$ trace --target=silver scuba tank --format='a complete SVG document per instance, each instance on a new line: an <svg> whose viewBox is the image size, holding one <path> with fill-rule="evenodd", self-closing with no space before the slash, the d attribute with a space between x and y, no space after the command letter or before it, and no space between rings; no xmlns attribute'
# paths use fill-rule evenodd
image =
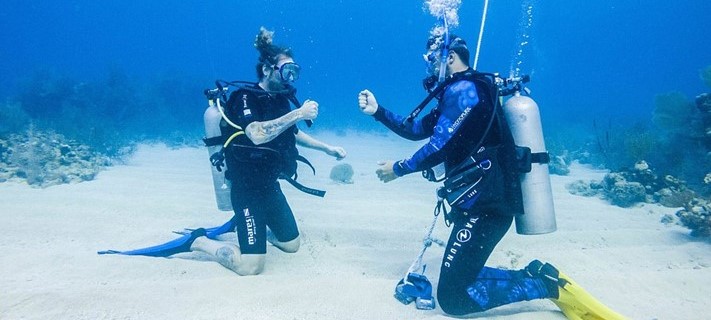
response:
<svg viewBox="0 0 711 320"><path fill-rule="evenodd" d="M226 169L223 165L222 171L218 171L215 166L210 165L212 174L213 182L218 209L222 211L232 211L232 207L230 195L231 191L231 185L230 181L226 179L225 174ZM205 136L207 138L217 137L221 135L220 124L222 116L217 106L213 100L209 100L209 105L204 114ZM208 156L210 157L217 152L223 147L217 144L216 146L208 146Z"/></svg>
<svg viewBox="0 0 711 320"><path fill-rule="evenodd" d="M556 222L549 171L547 163L532 163L532 168L530 172L523 174L520 181L522 190L524 214L515 216L517 233L526 235L543 234L552 232L556 230ZM532 98L520 94L520 92L515 92L513 96L507 100L503 107L504 114L508 122L516 145L529 147L532 153L546 152L538 106Z"/></svg>

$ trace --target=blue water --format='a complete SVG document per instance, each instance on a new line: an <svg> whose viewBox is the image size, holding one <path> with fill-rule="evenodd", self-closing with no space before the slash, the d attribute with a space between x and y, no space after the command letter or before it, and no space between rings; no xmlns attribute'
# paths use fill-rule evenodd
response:
<svg viewBox="0 0 711 320"><path fill-rule="evenodd" d="M357 92L366 87L373 91L381 104L402 113L407 112L425 96L420 83L424 75L424 64L421 57L427 33L436 20L422 9L422 1L343 0L339 1L288 1L266 0L240 1L30 1L4 0L0 14L0 95L7 100L17 94L23 78L38 70L48 69L81 81L97 81L106 77L110 70L120 69L134 79L150 79L163 75L179 77L202 89L212 87L214 79L253 80L257 54L252 44L260 25L275 30L275 43L292 47L304 71L297 85L301 99L315 99L321 103L321 115L316 124L322 128L334 128L341 125L366 129L377 127L373 121L360 114L356 107ZM589 125L592 119L649 119L656 94L677 90L691 98L709 90L699 78L699 69L711 64L711 43L709 39L711 0L666 1L542 1L531 1L533 24L526 32L531 36L522 56L522 72L534 75L530 87L548 126L579 122ZM491 0L478 70L509 73L526 17L521 1ZM454 30L474 47L480 26L483 1L464 0L460 12L460 27ZM187 92L175 92L175 100L194 101L196 118L202 114L201 92L196 90L193 97Z"/></svg>

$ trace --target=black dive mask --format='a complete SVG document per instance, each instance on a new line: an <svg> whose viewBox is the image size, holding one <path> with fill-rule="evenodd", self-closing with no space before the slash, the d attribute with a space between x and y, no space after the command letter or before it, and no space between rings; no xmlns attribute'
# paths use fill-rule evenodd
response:
<svg viewBox="0 0 711 320"><path fill-rule="evenodd" d="M299 65L293 62L287 62L278 67L275 64L272 68L279 73L282 82L287 83L294 82L299 79L300 73L300 69L301 69Z"/></svg>
<svg viewBox="0 0 711 320"><path fill-rule="evenodd" d="M460 51L466 51L467 53L465 60L468 60L468 49L464 40L454 35L451 41L445 45L446 38L443 34L442 36L430 37L427 43L427 52L423 56L426 66L426 71L428 75L423 81L423 86L427 92L431 92L439 82L442 75L441 69L446 68L445 59L448 51L454 51L461 55Z"/></svg>

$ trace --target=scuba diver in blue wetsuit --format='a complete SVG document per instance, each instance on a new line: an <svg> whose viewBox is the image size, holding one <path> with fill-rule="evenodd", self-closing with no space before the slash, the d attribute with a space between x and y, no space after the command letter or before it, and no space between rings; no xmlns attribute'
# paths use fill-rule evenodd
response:
<svg viewBox="0 0 711 320"><path fill-rule="evenodd" d="M572 319L580 319L579 315L603 315L591 319L622 319L613 311L607 309L576 286L571 290L573 282L551 265L535 260L522 270L505 270L485 266L487 259L511 226L515 215L523 213L519 175L516 169L516 148L508 125L499 105L496 85L469 67L469 51L464 40L454 35L436 34L428 38L425 59L429 64L425 87L430 93L429 99L438 98L438 105L422 118L415 118L429 100L425 100L409 117L399 116L379 105L374 94L368 90L361 91L358 98L360 110L383 124L398 135L411 140L430 140L410 157L399 161L382 161L376 172L380 180L386 183L408 174L422 171L427 176L433 177L432 168L440 164L445 166L445 187L454 180L473 181L464 184L466 192L456 195L456 199L450 199L451 211L445 214L445 220L453 226L442 261L437 291L437 299L442 310L449 315L464 315L519 301L550 298ZM411 288L413 293L396 289L396 298L407 305L427 288L428 302L421 309L434 309L428 281L420 274L411 281L419 281L421 286ZM440 188L439 197L450 197L449 193ZM472 170L462 168L467 162Z"/></svg>
<svg viewBox="0 0 711 320"><path fill-rule="evenodd" d="M323 196L324 192L303 186L295 181L297 161L310 163L298 154L296 144L321 151L340 160L346 156L346 151L341 147L328 145L299 130L296 125L298 121L310 121L318 117L318 103L309 99L300 105L295 96L295 89L290 85L299 78L300 66L295 63L290 49L272 44L273 32L261 28L254 45L260 54L256 69L259 82L243 86L231 93L224 109L224 114L217 113L220 135L204 139L208 146L224 146L223 150L212 155L211 160L218 170L223 171L222 167L226 164L225 176L231 184L230 199L235 215L224 225L212 228L188 230L183 237L158 246L128 251L102 250L98 254L116 254L164 257L183 252L198 251L209 254L219 263L240 275L255 275L261 273L264 267L267 241L282 251L290 253L298 251L300 244L299 233L294 216L277 179L284 179L299 189L312 195ZM217 240L218 236L228 232L236 232L238 244ZM207 91L222 93L224 88ZM291 111L290 103L298 107Z"/></svg>

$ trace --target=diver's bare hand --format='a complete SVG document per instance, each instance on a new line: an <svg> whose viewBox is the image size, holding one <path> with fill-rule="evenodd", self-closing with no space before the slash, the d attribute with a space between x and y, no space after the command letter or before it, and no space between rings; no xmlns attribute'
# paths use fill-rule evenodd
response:
<svg viewBox="0 0 711 320"><path fill-rule="evenodd" d="M378 104L376 99L374 95L367 89L360 92L358 97L359 105L360 110L364 113L368 115L372 115L376 112L378 108Z"/></svg>
<svg viewBox="0 0 711 320"><path fill-rule="evenodd" d="M398 177L395 173L393 169L393 167L394 161L379 161L378 164L380 166L376 171L378 178L382 181L386 183L396 179Z"/></svg>
<svg viewBox="0 0 711 320"><path fill-rule="evenodd" d="M347 154L344 148L337 146L328 146L326 150L326 153L334 157L338 160L341 160L345 158Z"/></svg>
<svg viewBox="0 0 711 320"><path fill-rule="evenodd" d="M298 110L299 110L299 114L303 121L304 120L312 120L318 117L318 103L315 101L310 100L306 100L303 104Z"/></svg>

